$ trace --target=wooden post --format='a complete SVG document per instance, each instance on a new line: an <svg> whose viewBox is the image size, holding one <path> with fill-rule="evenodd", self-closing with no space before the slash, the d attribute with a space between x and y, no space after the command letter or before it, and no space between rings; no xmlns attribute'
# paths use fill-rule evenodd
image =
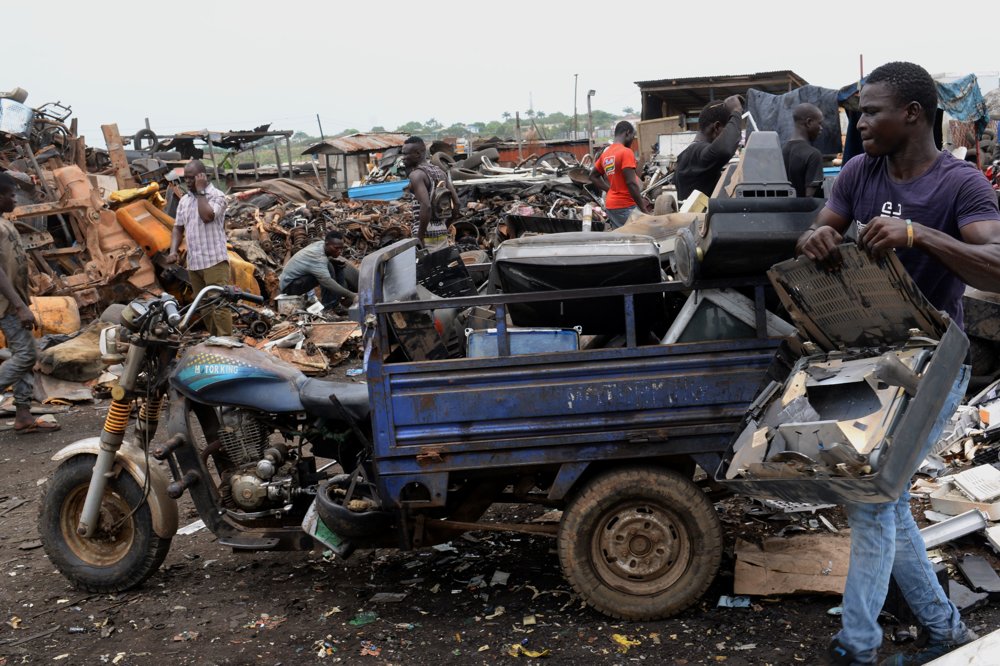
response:
<svg viewBox="0 0 1000 666"><path fill-rule="evenodd" d="M518 156L519 162L523 160L522 146L521 131L520 123L519 112L515 112L515 123L516 137L518 148Z"/></svg>
<svg viewBox="0 0 1000 666"><path fill-rule="evenodd" d="M281 160L279 148L279 143L277 137L273 137L273 147L276 160L277 174L278 178L282 177L281 176Z"/></svg>
<svg viewBox="0 0 1000 666"><path fill-rule="evenodd" d="M120 133L116 124L101 125L116 180L119 189L137 188L137 183L131 174L125 153Z"/></svg>

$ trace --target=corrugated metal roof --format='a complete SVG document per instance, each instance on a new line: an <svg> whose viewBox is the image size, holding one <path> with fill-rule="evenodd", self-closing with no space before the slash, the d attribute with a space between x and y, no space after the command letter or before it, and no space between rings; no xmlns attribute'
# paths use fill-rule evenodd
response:
<svg viewBox="0 0 1000 666"><path fill-rule="evenodd" d="M325 154L351 154L381 151L392 147L401 146L408 135L404 133L359 133L350 135L328 139L313 145L302 151L302 155Z"/></svg>
<svg viewBox="0 0 1000 666"><path fill-rule="evenodd" d="M710 83L715 82L721 84L739 80L754 79L766 79L784 77L790 78L804 85L808 82L791 70L778 70L748 74L708 76L638 81L634 83L641 88L659 85L682 86L700 83Z"/></svg>

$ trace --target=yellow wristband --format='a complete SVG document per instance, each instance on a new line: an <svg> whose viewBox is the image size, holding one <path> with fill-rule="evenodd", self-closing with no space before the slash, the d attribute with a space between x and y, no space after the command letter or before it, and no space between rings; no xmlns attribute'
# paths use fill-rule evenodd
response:
<svg viewBox="0 0 1000 666"><path fill-rule="evenodd" d="M909 218L905 220L906 223L907 239L906 248L913 248L914 234L912 224L912 222Z"/></svg>

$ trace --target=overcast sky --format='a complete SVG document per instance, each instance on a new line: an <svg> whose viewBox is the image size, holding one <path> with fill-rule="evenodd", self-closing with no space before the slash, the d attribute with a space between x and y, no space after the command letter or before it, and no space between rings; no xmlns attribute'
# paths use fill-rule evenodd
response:
<svg viewBox="0 0 1000 666"><path fill-rule="evenodd" d="M0 78L0 91L20 86L29 91L28 105L58 100L71 105L89 144L103 146L99 125L117 121L122 134L132 134L147 118L161 135L191 129L239 130L270 122L274 129L302 130L317 135L317 112L327 134L381 125L390 130L409 120L473 123L528 109L573 113L574 73L579 75L579 110L585 113L587 89L595 89L594 108L615 112L641 105L636 80L733 74L790 69L814 85L838 88L857 78L861 53L867 71L889 60L912 60L933 73L994 72L1000 68L995 12L982 11L977 20L974 7L935 15L912 4L842 1L828 4L793 2L560 2L457 2L440 0L340 2L175 0L169 3L91 2L5 2L4 64Z"/></svg>

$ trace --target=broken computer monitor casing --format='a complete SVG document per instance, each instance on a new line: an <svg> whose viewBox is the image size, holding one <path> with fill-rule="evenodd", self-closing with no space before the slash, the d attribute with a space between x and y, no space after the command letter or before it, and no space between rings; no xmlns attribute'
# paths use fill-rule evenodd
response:
<svg viewBox="0 0 1000 666"><path fill-rule="evenodd" d="M736 493L799 502L842 503L875 503L897 499L907 487L922 458L921 452L966 357L969 341L957 325L927 302L893 253L877 262L854 244L841 245L842 267L831 273L804 257L778 263L767 274L798 330L803 353L782 385L773 381L752 404L715 477Z"/></svg>

